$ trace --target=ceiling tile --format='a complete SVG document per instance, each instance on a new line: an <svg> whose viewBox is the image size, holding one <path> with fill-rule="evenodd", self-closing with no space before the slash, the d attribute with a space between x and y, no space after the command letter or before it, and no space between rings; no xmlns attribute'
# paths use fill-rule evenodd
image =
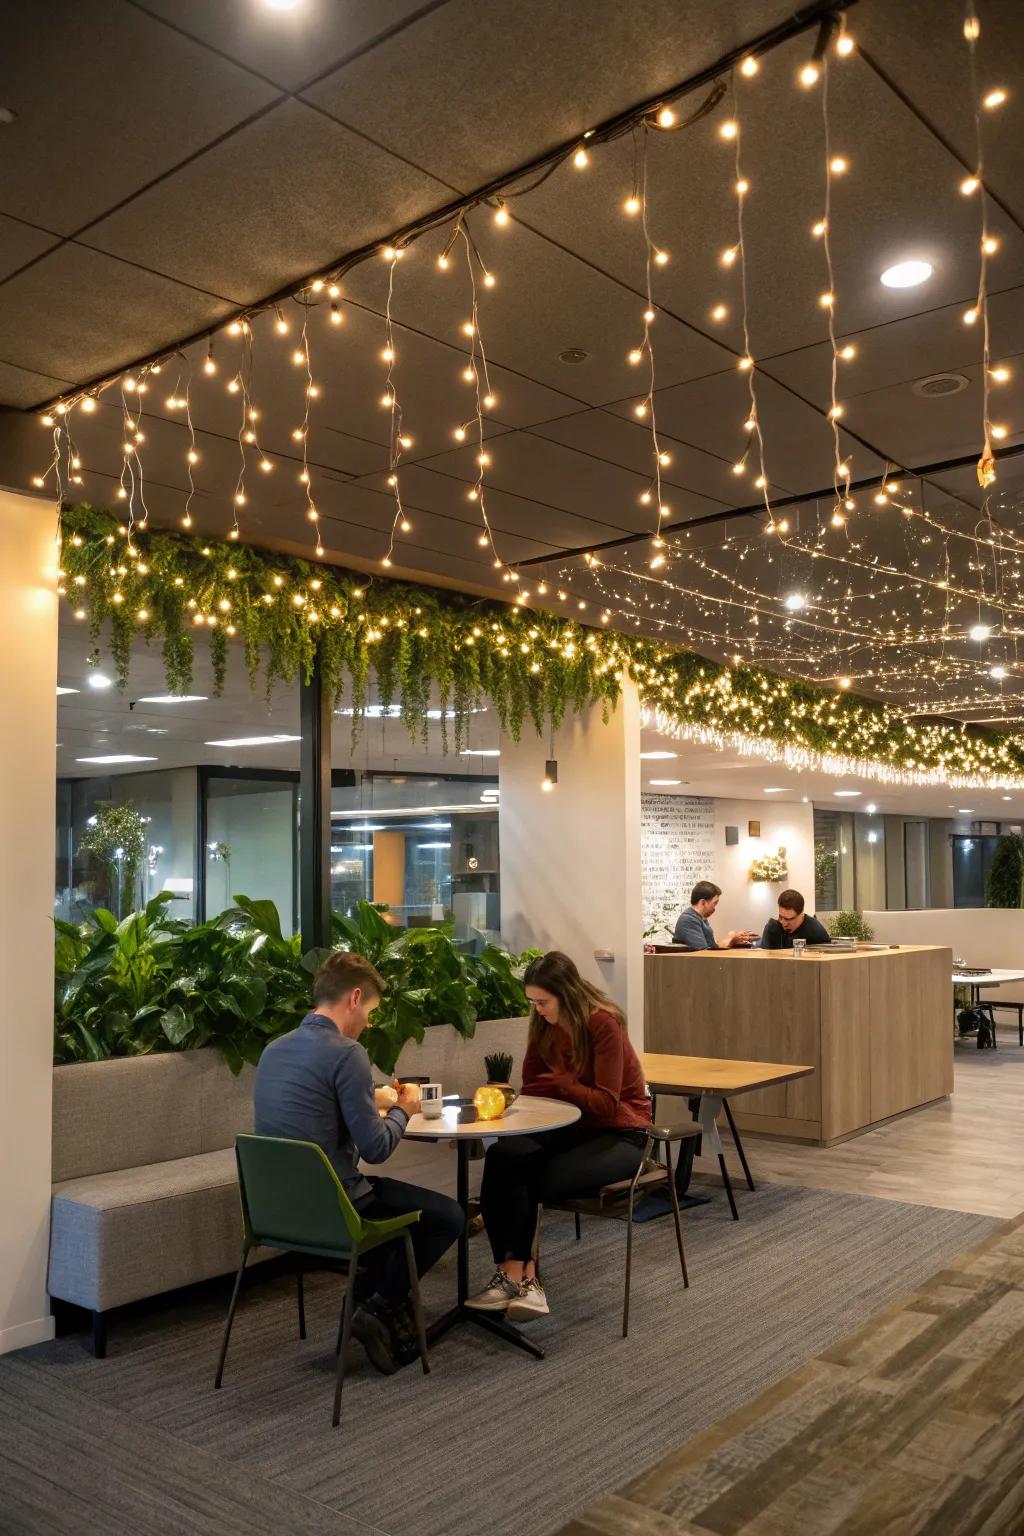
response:
<svg viewBox="0 0 1024 1536"><path fill-rule="evenodd" d="M99 11L76 0L2 0L0 26L4 39L4 103L19 113L14 124L1 128L4 169L0 197L3 211L66 234L82 227L276 98L276 89L163 25L124 0L108 0Z"/></svg>
<svg viewBox="0 0 1024 1536"><path fill-rule="evenodd" d="M345 122L356 126L465 191L473 188L679 82L792 12L786 0L738 0L726 7L709 8L702 0L633 0L629 6L599 6L599 46L594 46L595 8L592 0L492 0L484 7L471 0L449 0L449 4L418 21L377 51L342 68L304 94ZM383 109L381 79L388 81Z"/></svg>
<svg viewBox="0 0 1024 1536"><path fill-rule="evenodd" d="M87 243L186 282L229 295L238 304L253 302L449 200L448 190L296 100L287 100L88 231Z"/></svg>
<svg viewBox="0 0 1024 1536"><path fill-rule="evenodd" d="M286 10L247 0L218 0L214 6L207 0L138 0L141 8L263 76L290 91L354 55L372 48L374 42L420 11L434 7L438 0L350 0L340 7L335 0L303 0L302 4Z"/></svg>
<svg viewBox="0 0 1024 1536"><path fill-rule="evenodd" d="M0 215L0 282L29 262L59 243L59 237L18 220Z"/></svg>
<svg viewBox="0 0 1024 1536"><path fill-rule="evenodd" d="M230 307L222 302L75 244L65 244L7 282L0 290L0 355L27 369L62 376L82 383L109 372L224 317ZM124 314L133 316L130 339L124 333Z"/></svg>
<svg viewBox="0 0 1024 1536"><path fill-rule="evenodd" d="M69 384L69 380L32 372L0 361L0 410L4 405L22 410L26 410L58 394ZM10 466L10 459L5 454L5 467Z"/></svg>

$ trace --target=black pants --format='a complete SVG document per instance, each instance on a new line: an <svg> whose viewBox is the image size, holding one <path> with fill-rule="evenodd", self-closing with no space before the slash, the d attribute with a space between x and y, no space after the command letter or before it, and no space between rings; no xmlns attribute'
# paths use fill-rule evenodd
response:
<svg viewBox="0 0 1024 1536"><path fill-rule="evenodd" d="M370 1177L373 1194L355 1202L359 1215L367 1220L384 1219L412 1211L421 1211L420 1220L409 1227L418 1275L423 1276L458 1238L464 1227L464 1214L455 1199L431 1190L384 1177ZM397 1307L408 1299L410 1284L404 1243L400 1238L371 1251L360 1259L354 1294L355 1301L360 1304L376 1292L391 1306Z"/></svg>
<svg viewBox="0 0 1024 1536"><path fill-rule="evenodd" d="M633 1176L641 1161L645 1139L644 1131L585 1128L578 1124L537 1136L519 1136L497 1141L487 1152L481 1189L481 1209L495 1262L500 1265L508 1259L525 1261L531 1258L540 1204L591 1195L608 1183Z"/></svg>

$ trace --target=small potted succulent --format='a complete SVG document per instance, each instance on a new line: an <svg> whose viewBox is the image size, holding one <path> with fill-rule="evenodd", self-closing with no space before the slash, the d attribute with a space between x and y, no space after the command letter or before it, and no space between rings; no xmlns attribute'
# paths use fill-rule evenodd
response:
<svg viewBox="0 0 1024 1536"><path fill-rule="evenodd" d="M486 1086L500 1089L504 1096L506 1109L516 1100L517 1092L509 1085L514 1058L508 1053L502 1052L484 1056L487 1077Z"/></svg>

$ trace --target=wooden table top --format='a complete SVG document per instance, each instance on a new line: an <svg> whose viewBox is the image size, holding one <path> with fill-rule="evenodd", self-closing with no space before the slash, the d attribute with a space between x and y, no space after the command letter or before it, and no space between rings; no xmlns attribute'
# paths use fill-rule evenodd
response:
<svg viewBox="0 0 1024 1536"><path fill-rule="evenodd" d="M811 1075L816 1070L814 1066L666 1054L642 1053L641 1060L648 1085L653 1091L675 1091L695 1094L705 1092L729 1096L770 1086Z"/></svg>
<svg viewBox="0 0 1024 1536"><path fill-rule="evenodd" d="M458 1106L447 1106L440 1117L428 1118L419 1113L411 1117L404 1133L405 1139L479 1139L483 1137L502 1137L534 1134L561 1128L580 1120L580 1108L567 1102L538 1096L520 1095L504 1114L494 1119L458 1123Z"/></svg>

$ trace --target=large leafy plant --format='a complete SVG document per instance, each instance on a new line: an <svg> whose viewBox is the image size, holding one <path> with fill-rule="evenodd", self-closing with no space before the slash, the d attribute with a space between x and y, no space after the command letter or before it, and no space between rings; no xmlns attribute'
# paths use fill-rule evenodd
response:
<svg viewBox="0 0 1024 1536"><path fill-rule="evenodd" d="M985 889L985 906L992 908L1024 908L1024 836L1018 833L1000 836L997 841L987 875Z"/></svg>
<svg viewBox="0 0 1024 1536"><path fill-rule="evenodd" d="M131 914L139 894L139 886L146 849L148 820L130 800L119 804L101 803L90 818L81 839L81 848L105 866L110 892L117 891L117 903L121 918Z"/></svg>
<svg viewBox="0 0 1024 1536"><path fill-rule="evenodd" d="M285 936L274 902L235 896L236 905L211 921L193 927L169 914L172 897L165 893L120 921L103 908L80 926L56 921L54 1059L59 1063L213 1046L237 1073L245 1062L256 1063L267 1041L295 1026L310 1008L312 978L327 950L302 951L299 936ZM334 916L337 943L372 959L387 983L385 996L363 1041L379 1069L390 1073L408 1039L422 1040L426 1026L447 1023L469 1038L479 1018L524 1014L527 1005L515 958L492 946L477 958L460 955L445 929L394 930L375 907L363 902L353 918Z"/></svg>
<svg viewBox="0 0 1024 1536"><path fill-rule="evenodd" d="M449 926L398 931L386 920L386 910L362 900L351 917L334 914L333 925L337 946L363 955L373 963L386 983L386 991L362 1040L375 1064L383 1071L392 1072L402 1048L410 1040L422 1041L425 1029L433 1025L450 1024L466 1038L472 1038L478 1018L518 1016L527 1012L526 998L515 957L490 945L478 956L463 955L454 945Z"/></svg>

